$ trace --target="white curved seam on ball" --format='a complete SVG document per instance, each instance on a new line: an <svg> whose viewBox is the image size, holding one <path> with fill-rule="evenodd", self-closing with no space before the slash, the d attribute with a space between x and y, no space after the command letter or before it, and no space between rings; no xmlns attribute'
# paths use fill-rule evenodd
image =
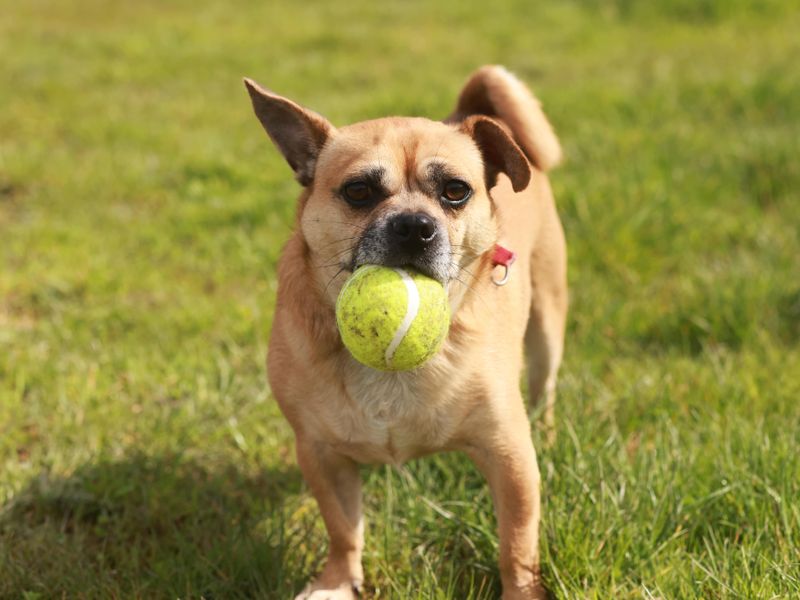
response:
<svg viewBox="0 0 800 600"><path fill-rule="evenodd" d="M387 365L391 365L395 352L407 334L412 324L418 313L420 305L420 297L416 284L410 275L403 269L396 268L392 269L400 275L406 287L407 293L407 308L406 313L385 353L385 360Z"/></svg>

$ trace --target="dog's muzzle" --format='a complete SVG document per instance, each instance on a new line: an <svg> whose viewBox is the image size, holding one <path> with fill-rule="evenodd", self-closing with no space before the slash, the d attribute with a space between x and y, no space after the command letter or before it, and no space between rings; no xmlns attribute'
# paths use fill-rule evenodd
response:
<svg viewBox="0 0 800 600"><path fill-rule="evenodd" d="M393 267L410 267L445 284L449 278L451 253L447 235L434 218L424 212L401 212L388 215L376 220L366 229L358 243L352 261L352 269L365 264L375 264Z"/></svg>

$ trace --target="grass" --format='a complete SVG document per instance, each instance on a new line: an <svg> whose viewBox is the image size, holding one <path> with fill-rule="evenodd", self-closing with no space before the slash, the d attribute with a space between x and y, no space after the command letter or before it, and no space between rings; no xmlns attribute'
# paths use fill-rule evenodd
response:
<svg viewBox="0 0 800 600"><path fill-rule="evenodd" d="M466 74L482 63L503 62L537 89L564 143L569 160L552 178L570 247L571 314L559 393L557 444L539 452L544 488L543 571L554 596L565 598L783 598L800 596L800 171L800 15L793 2L577 0L539 4L510 0L478 8L460 2L338 3L53 2L0 0L0 370L0 598L289 598L320 565L326 541L318 514L294 463L292 436L270 396L263 365L275 293L274 264L292 221L297 186L253 118L240 78L246 74L342 123L391 113L445 116ZM488 490L468 461L452 454L414 462L401 470L365 468L368 596L375 598L493 598L499 593L494 522Z"/></svg>

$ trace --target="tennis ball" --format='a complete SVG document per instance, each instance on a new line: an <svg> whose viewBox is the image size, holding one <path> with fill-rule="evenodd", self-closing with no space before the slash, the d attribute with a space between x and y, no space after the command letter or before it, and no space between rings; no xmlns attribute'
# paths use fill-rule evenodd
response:
<svg viewBox="0 0 800 600"><path fill-rule="evenodd" d="M419 367L438 351L449 329L449 304L445 289L438 281L410 270L372 265L366 265L357 269L344 285L337 299L336 308L337 325L344 344L356 360L372 368L384 371L404 371Z"/></svg>

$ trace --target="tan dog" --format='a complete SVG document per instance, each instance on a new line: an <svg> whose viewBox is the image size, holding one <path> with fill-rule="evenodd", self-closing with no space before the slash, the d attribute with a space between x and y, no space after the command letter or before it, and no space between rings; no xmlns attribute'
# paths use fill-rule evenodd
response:
<svg viewBox="0 0 800 600"><path fill-rule="evenodd" d="M545 399L545 425L552 428L555 381L561 357L567 301L565 241L545 171L560 160L560 146L539 105L524 85L502 67L486 66L475 73L462 91L454 114L443 123L419 118L383 118L337 129L320 116L245 80L257 116L305 188L299 199L296 230L286 246L278 267L279 288L268 358L269 381L279 405L294 430L299 467L317 501L330 537L329 554L323 571L297 598L307 600L354 598L362 580L363 521L358 463L399 463L436 451L460 450L468 454L487 478L493 494L499 527L499 563L505 599L543 597L538 571L539 471L519 382L526 347L531 397ZM362 263L411 267L441 281L448 291L453 316L449 333L441 351L420 369L386 374L358 364L340 342L334 315L335 298L349 274ZM517 260L509 267L493 265L496 244L516 252ZM500 282L508 267L507 283Z"/></svg>

